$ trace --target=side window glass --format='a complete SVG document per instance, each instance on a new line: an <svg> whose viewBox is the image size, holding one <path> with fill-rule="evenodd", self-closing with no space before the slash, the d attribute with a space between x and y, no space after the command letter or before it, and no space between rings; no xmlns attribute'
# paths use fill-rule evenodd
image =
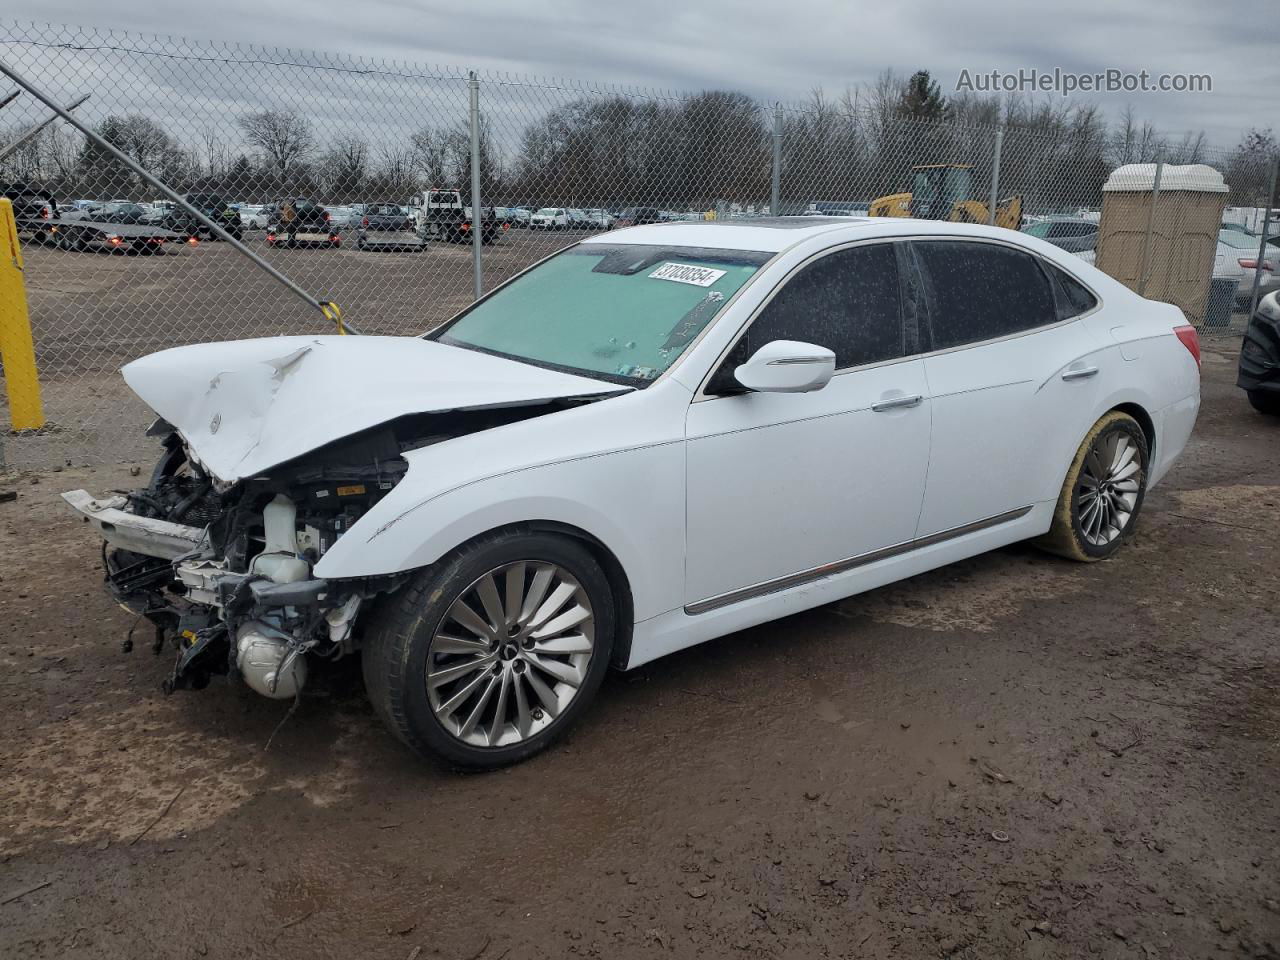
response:
<svg viewBox="0 0 1280 960"><path fill-rule="evenodd" d="M1053 323L1058 319L1056 301L1048 278L1030 254L1006 246L970 241L916 241L914 247L930 292L930 321L933 349L943 349L997 338Z"/></svg>
<svg viewBox="0 0 1280 960"><path fill-rule="evenodd" d="M1044 267L1053 281L1055 295L1057 320L1066 320L1092 310L1097 304L1096 298L1081 284L1063 270L1049 263L1043 263Z"/></svg>
<svg viewBox="0 0 1280 960"><path fill-rule="evenodd" d="M834 350L837 369L884 361L902 356L904 348L897 259L891 244L875 244L838 251L815 261L791 278L757 318L747 332L750 353L773 340L793 340L817 344Z"/></svg>

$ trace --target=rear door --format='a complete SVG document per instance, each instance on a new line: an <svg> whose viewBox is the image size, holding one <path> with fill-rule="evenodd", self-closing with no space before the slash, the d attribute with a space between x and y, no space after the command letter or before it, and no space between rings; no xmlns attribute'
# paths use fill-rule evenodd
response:
<svg viewBox="0 0 1280 960"><path fill-rule="evenodd" d="M1070 306L1051 267L1036 256L1012 245L969 239L913 240L912 245L928 304L925 332L930 340L924 366L932 401L933 429L929 473L917 536L923 537L975 523L997 521L1057 495L1068 460L1092 422L1098 402L1099 365L1104 362L1103 346L1078 318L1097 303L1078 282L1088 309Z"/></svg>
<svg viewBox="0 0 1280 960"><path fill-rule="evenodd" d="M905 321L899 280L899 244L877 243L840 249L810 261L783 284L736 343L687 417L687 511L686 602L693 607L714 608L738 591L775 586L781 578L796 578L792 585L820 575L820 568L911 540L917 524L928 466L930 426L929 405L913 326ZM777 340L794 340L828 347L836 353L837 373L825 388L805 394L751 393L735 387L731 371L764 344Z"/></svg>

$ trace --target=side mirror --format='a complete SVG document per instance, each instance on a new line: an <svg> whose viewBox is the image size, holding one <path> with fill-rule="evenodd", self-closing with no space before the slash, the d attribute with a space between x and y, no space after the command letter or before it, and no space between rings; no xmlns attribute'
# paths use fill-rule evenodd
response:
<svg viewBox="0 0 1280 960"><path fill-rule="evenodd" d="M739 365L733 373L738 383L752 391L759 392L794 393L811 392L822 388L830 381L835 369L835 355L830 349L797 341L778 340L766 344L756 351L747 362Z"/></svg>

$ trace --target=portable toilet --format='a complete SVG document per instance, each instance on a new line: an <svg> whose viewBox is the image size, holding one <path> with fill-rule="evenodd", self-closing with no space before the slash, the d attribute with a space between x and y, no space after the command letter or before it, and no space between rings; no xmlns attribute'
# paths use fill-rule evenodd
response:
<svg viewBox="0 0 1280 960"><path fill-rule="evenodd" d="M1228 188L1220 172L1208 165L1161 165L1157 192L1155 163L1124 165L1113 171L1102 188L1103 196L1095 266L1146 297L1175 304L1193 323L1202 323L1206 316L1219 233ZM1145 290L1141 282L1145 271Z"/></svg>

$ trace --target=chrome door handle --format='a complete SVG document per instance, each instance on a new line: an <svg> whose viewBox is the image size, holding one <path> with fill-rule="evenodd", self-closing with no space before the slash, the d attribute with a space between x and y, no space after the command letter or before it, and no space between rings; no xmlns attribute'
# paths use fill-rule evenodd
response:
<svg viewBox="0 0 1280 960"><path fill-rule="evenodd" d="M879 401L871 404L872 411L877 412L882 412L894 409L915 407L921 403L924 398L920 395L898 397Z"/></svg>
<svg viewBox="0 0 1280 960"><path fill-rule="evenodd" d="M1096 367L1083 367L1085 368L1070 369L1064 372L1061 376L1062 380L1067 381L1072 381L1086 379L1095 376L1100 370Z"/></svg>

